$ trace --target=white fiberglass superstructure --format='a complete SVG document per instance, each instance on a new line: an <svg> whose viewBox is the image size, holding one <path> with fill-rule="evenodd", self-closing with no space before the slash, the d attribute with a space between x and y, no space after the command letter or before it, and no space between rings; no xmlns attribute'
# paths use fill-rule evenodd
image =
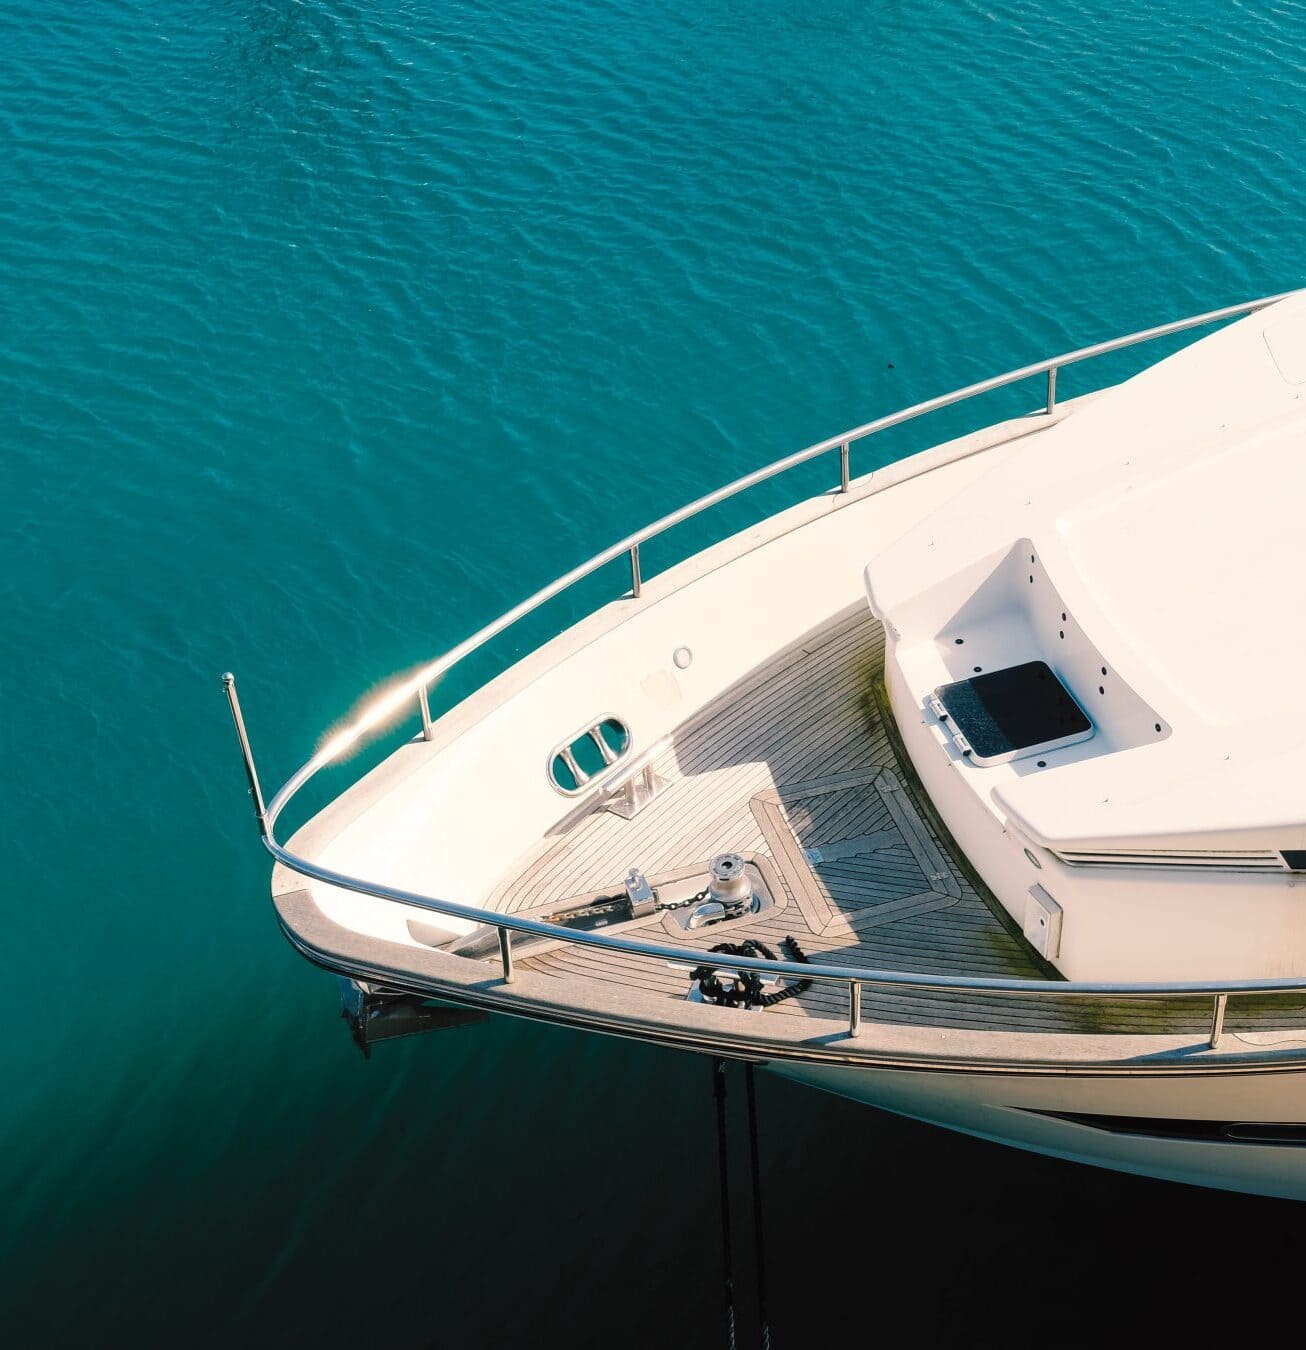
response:
<svg viewBox="0 0 1306 1350"><path fill-rule="evenodd" d="M412 677L331 738L265 806L232 678L226 677L283 929L304 955L348 980L360 1039L433 998L747 1061L890 1110L1063 1157L1196 1183L1306 1197L1306 792L1297 769L1306 735L1289 694L1306 652L1294 605L1306 541L1294 518L1306 490L1306 293L1242 304L1048 360L860 426L747 476L604 551ZM430 711L431 684L452 665L584 575L628 560L630 589L437 718ZM839 485L646 579L640 545L735 493L823 455L839 463ZM853 447L884 428L1033 377L1047 382L1045 407L856 477ZM320 768L407 708L421 730L281 844L274 832L283 807ZM1111 350L1228 319L1238 320L1114 387L1059 405L1057 370Z"/></svg>

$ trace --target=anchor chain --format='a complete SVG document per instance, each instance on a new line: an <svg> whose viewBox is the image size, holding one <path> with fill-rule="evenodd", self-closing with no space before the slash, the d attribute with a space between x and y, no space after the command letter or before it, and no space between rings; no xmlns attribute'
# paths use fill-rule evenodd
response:
<svg viewBox="0 0 1306 1350"><path fill-rule="evenodd" d="M624 893L620 895L602 896L587 905L562 911L548 916L548 921L573 926L580 920L607 918L625 920L632 918L630 898ZM709 887L677 902L658 902L650 908L649 913L672 912L702 903L709 897Z"/></svg>

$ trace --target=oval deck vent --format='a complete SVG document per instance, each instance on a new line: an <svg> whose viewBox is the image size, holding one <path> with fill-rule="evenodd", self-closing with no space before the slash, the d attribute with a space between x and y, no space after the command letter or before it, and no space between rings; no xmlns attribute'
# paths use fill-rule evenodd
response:
<svg viewBox="0 0 1306 1350"><path fill-rule="evenodd" d="M1069 866L1106 866L1132 868L1157 868L1217 869L1247 871L1284 871L1285 865L1278 852L1257 850L1241 851L1182 851L1160 850L1124 851L1078 851L1060 850L1054 855Z"/></svg>
<svg viewBox="0 0 1306 1350"><path fill-rule="evenodd" d="M554 789L566 796L577 795L597 780L604 777L629 754L633 741L629 728L622 719L612 715L606 715L583 729L555 748L550 754L548 762L548 778Z"/></svg>

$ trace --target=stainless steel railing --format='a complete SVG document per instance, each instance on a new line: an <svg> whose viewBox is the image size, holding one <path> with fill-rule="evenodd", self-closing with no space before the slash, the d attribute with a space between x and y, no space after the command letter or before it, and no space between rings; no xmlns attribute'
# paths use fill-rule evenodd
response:
<svg viewBox="0 0 1306 1350"><path fill-rule="evenodd" d="M504 982L514 979L511 933L520 932L652 959L699 965L703 951L577 930L416 893L340 873L288 852L274 837L275 824L287 804L317 772L415 697L425 740L434 736L429 690L436 679L514 623L625 553L631 571L630 599L638 601L642 594L641 545L716 505L822 455L838 452L840 468L839 494L849 491L851 446L879 432L989 392L1039 376L1046 376L1046 415L1055 412L1057 372L1064 367L1143 343L1254 312L1296 293L1291 291L1222 308L1085 347L981 381L866 423L795 452L703 496L617 542L538 591L423 668L326 741L265 805L233 675L223 677L263 844L275 859L302 876L343 889L495 927ZM862 985L913 991L947 991L997 995L1131 999L1175 998L1212 999L1209 1047L1219 1044L1229 995L1306 992L1306 978L1242 981L1100 983L933 975L731 956L729 967L845 985L848 993L849 1037L860 1034Z"/></svg>

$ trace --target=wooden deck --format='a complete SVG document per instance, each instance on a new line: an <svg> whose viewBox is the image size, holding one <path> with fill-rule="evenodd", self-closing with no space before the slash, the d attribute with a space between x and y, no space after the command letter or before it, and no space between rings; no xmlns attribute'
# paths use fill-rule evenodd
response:
<svg viewBox="0 0 1306 1350"><path fill-rule="evenodd" d="M489 902L498 910L540 915L600 893L617 893L630 866L639 866L654 884L705 869L712 855L738 851L779 879L775 908L755 917L686 934L664 914L622 925L623 933L705 950L720 941L759 939L775 950L791 934L810 957L828 964L963 975L1047 978L1049 974L992 899L965 875L898 752L873 691L883 663L883 631L863 608L814 634L709 707L654 764L671 785L631 821L602 810L570 823L515 866ZM1035 1031L1200 1032L1210 1024L1210 1001L1134 1002L887 992L863 988L863 1011L868 1021ZM521 956L522 966L543 973L579 975L685 998L689 979L663 962L557 943ZM1226 1030L1306 1026L1306 999L1232 999ZM847 1020L845 988L817 983L806 993L755 1015Z"/></svg>

